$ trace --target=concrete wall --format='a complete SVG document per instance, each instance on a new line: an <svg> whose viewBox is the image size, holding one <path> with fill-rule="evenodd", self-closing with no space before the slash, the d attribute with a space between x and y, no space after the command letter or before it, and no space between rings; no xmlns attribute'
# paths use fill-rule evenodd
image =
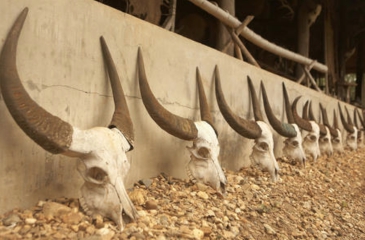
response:
<svg viewBox="0 0 365 240"><path fill-rule="evenodd" d="M141 100L136 74L136 62L138 46L142 48L150 85L158 100L169 110L175 114L195 120L200 120L195 73L196 66L200 69L205 89L219 134L221 149L220 159L224 167L236 170L249 164L248 157L252 147L252 141L242 137L232 130L225 121L219 111L214 94L213 73L215 65L219 65L223 90L230 105L241 117L253 118L250 103L246 76L251 75L258 92L260 80L264 81L275 112L281 119L285 120L281 81L286 83L291 99L300 94L304 96L301 106L304 100L311 99L314 103L314 109L319 118L318 102L321 101L328 109L332 122L332 109L337 107L336 100L301 86L189 40L90 0L64 0L60 1L40 0L1 0L0 5L0 49L15 19L24 7L29 7L29 13L20 38L17 57L18 70L25 88L33 99L48 111L75 126L85 129L95 126L108 126L114 107L109 81L105 72L99 41L101 34L105 37L119 71L121 82L125 92L135 129L135 149L127 154L132 166L127 181L129 186L138 179L155 176L162 171L177 177L185 178L185 166L190 158L185 146L192 144L174 137L161 130L148 115ZM77 197L82 180L75 168L77 159L47 153L24 134L15 123L8 111L0 94L0 161L0 213L15 207L27 207L35 204L38 200L62 196ZM275 134L276 154L280 157L283 139Z"/></svg>

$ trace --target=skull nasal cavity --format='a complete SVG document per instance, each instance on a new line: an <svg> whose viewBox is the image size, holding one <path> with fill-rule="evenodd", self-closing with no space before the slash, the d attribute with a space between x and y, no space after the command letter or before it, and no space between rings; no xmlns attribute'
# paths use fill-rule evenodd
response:
<svg viewBox="0 0 365 240"><path fill-rule="evenodd" d="M88 175L95 180L101 182L105 182L105 180L106 180L108 176L106 172L103 170L97 167L93 167L88 170Z"/></svg>

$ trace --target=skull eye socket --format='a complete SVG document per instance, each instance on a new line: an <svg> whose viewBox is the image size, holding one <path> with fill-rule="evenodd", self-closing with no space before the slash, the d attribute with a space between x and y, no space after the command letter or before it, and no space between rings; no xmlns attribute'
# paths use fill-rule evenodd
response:
<svg viewBox="0 0 365 240"><path fill-rule="evenodd" d="M267 151L269 148L268 144L264 142L262 142L258 144L259 148L263 150L263 151Z"/></svg>
<svg viewBox="0 0 365 240"><path fill-rule="evenodd" d="M210 153L209 149L205 147L201 147L197 152L200 157L204 158L208 158L210 157Z"/></svg>
<svg viewBox="0 0 365 240"><path fill-rule="evenodd" d="M299 146L299 142L297 141L292 141L291 144L293 147L298 147Z"/></svg>
<svg viewBox="0 0 365 240"><path fill-rule="evenodd" d="M107 173L101 169L97 167L93 167L88 170L88 176L92 178L94 180L101 183L106 181L108 177Z"/></svg>
<svg viewBox="0 0 365 240"><path fill-rule="evenodd" d="M350 136L349 139L351 140L355 140L355 136Z"/></svg>
<svg viewBox="0 0 365 240"><path fill-rule="evenodd" d="M317 137L316 139L316 136L312 135L308 137L310 138L309 139L312 141L316 141Z"/></svg>
<svg viewBox="0 0 365 240"><path fill-rule="evenodd" d="M336 138L332 140L332 142L337 143L339 143L340 142L338 138Z"/></svg>
<svg viewBox="0 0 365 240"><path fill-rule="evenodd" d="M323 142L329 142L329 139L327 138L323 138Z"/></svg>

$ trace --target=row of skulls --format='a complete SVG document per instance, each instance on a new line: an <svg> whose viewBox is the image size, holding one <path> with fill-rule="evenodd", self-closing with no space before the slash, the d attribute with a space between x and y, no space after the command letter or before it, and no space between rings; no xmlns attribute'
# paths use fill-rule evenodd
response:
<svg viewBox="0 0 365 240"><path fill-rule="evenodd" d="M0 85L4 101L11 115L22 130L35 142L50 153L79 158L78 170L85 181L81 189L80 203L88 214L98 213L115 221L122 230L126 222L132 221L139 216L129 197L124 186L124 179L130 168L126 153L134 148L133 125L118 74L115 65L104 38L100 37L102 53L112 88L115 110L108 127L96 127L86 130L82 130L49 113L32 100L22 85L16 66L16 55L18 40L29 9L25 8L20 14L9 32L0 55ZM191 158L187 166L187 174L194 180L209 185L223 195L225 191L226 178L218 160L220 149L217 134L207 101L198 68L197 75L201 121L195 121L172 114L159 103L153 94L147 80L141 49L138 49L138 66L139 86L143 102L150 116L163 130L180 139L192 141L194 146L188 148ZM325 108L321 105L323 124L318 123L315 119L309 101L304 105L302 117L298 115L296 108L300 97L296 98L291 105L284 83L283 89L288 123L284 123L276 118L271 108L263 82L261 86L265 112L271 126L281 135L285 137L283 152L287 157L298 161L304 164L308 155L316 160L321 153L330 155L334 152L344 151L340 129L334 112L334 125L330 126ZM252 81L248 76L248 84L254 113L255 121L250 121L240 117L233 112L228 105L223 94L218 66L214 72L216 97L219 108L227 123L239 134L255 141L250 157L253 164L257 165L269 172L273 181L278 179L279 167L273 152L274 148L273 134L270 127L264 120ZM352 122L350 116L346 122L339 105L340 117L345 129L349 134L345 140L352 150L357 148L358 129ZM355 111L354 120L357 125L357 114L364 125L359 113Z"/></svg>

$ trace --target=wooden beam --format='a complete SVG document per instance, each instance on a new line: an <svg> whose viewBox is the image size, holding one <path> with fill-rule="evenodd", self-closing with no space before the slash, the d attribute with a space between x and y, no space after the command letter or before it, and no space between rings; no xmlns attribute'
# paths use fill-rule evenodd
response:
<svg viewBox="0 0 365 240"><path fill-rule="evenodd" d="M299 63L303 65L309 65L313 60L302 56L298 54L276 45L268 41L252 31L247 26L242 29L241 35L246 39L261 48L265 50L274 54L293 61ZM242 24L239 20L207 0L188 0L204 10L214 16L229 27L236 29ZM320 72L325 73L329 70L326 65L316 62L313 68L314 69Z"/></svg>

